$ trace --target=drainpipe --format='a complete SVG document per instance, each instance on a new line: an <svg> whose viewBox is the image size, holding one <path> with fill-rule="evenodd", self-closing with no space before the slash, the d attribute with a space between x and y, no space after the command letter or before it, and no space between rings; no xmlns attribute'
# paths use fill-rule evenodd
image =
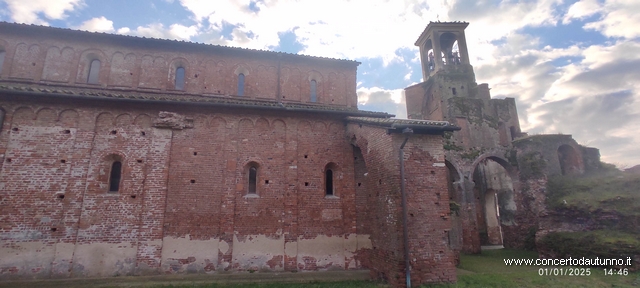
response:
<svg viewBox="0 0 640 288"><path fill-rule="evenodd" d="M407 200L405 188L404 158L404 153L403 149L413 131L411 128L405 128L402 133L406 136L399 150L401 189L402 204L403 224L404 255L405 261L406 288L411 288L410 271L409 244L408 234L407 218Z"/></svg>

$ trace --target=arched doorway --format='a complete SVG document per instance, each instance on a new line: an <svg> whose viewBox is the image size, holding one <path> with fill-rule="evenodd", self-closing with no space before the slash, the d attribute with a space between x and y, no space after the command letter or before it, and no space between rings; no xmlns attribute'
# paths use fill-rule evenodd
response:
<svg viewBox="0 0 640 288"><path fill-rule="evenodd" d="M479 161L475 167L472 174L474 185L474 195L476 199L476 213L479 237L480 236L480 245L503 245L503 240L502 227L505 225L513 225L514 221L513 217L516 209L513 184L510 174L511 166L503 159L496 157L490 156Z"/></svg>
<svg viewBox="0 0 640 288"><path fill-rule="evenodd" d="M559 147L557 152L561 170L562 175L577 175L582 174L582 164L580 160L580 157L576 151L571 145L564 144Z"/></svg>

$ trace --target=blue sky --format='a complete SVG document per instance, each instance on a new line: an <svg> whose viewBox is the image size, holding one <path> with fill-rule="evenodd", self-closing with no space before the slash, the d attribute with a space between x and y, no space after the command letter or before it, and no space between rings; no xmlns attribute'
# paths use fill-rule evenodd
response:
<svg viewBox="0 0 640 288"><path fill-rule="evenodd" d="M429 21L465 21L471 23L465 33L478 83L489 83L493 98L514 97L516 101L522 129L532 134L545 133L572 134L579 143L600 148L603 160L624 167L640 164L640 69L640 0L531 0L527 1L499 0L476 1L472 0L401 1L367 0L336 1L268 0L135 0L0 0L0 20L102 32L181 40L356 60L362 62L358 70L359 109L390 112L401 118L406 117L403 88L422 81L417 47L412 45Z"/></svg>

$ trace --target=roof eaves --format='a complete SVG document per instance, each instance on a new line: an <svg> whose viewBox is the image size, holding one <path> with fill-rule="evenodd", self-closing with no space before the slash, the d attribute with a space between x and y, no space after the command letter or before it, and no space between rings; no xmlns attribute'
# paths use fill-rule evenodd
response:
<svg viewBox="0 0 640 288"><path fill-rule="evenodd" d="M115 39L134 41L153 41L159 43L178 43L182 45L186 45L222 49L227 49L237 51L260 53L264 55L281 55L295 59L321 60L326 61L339 62L347 64L351 64L356 66L362 64L361 62L353 60L333 58L283 52L239 47L226 46L220 45L186 41L182 40L156 38L150 37L126 35L101 32L97 32L82 30L75 30L67 28L54 27L31 24L17 23L12 23L4 21L0 21L0 27L4 25L29 27L26 29L39 29L44 32L48 29L61 31L65 31L62 33L74 33L80 36L84 33L87 35L95 35L105 37L111 37Z"/></svg>

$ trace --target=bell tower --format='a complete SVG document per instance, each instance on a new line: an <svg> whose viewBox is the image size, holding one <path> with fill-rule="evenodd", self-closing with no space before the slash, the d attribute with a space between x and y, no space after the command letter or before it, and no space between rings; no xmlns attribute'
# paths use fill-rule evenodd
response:
<svg viewBox="0 0 640 288"><path fill-rule="evenodd" d="M452 104L456 104L460 98L480 98L489 100L488 87L484 85L477 85L473 69L470 63L465 34L465 29L470 23L456 21L454 22L430 22L415 43L419 48L423 78L423 82L405 89L407 105L408 118L415 119L446 120L455 123L456 113L450 109Z"/></svg>
<svg viewBox="0 0 640 288"><path fill-rule="evenodd" d="M466 22L430 22L426 28L414 44L419 47L421 59L423 75L423 81L427 81L429 77L440 71L471 70L466 40L464 30L470 24Z"/></svg>

